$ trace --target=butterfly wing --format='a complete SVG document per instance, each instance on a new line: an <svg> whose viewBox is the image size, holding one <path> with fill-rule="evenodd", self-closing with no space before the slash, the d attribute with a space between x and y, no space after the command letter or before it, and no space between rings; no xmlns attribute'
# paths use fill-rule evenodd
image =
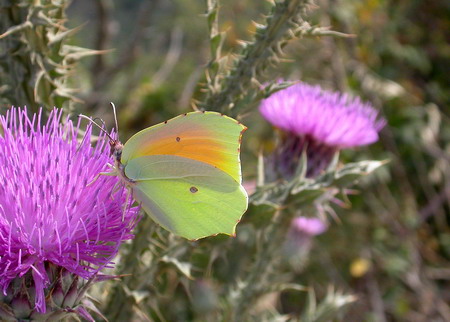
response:
<svg viewBox="0 0 450 322"><path fill-rule="evenodd" d="M141 131L130 138L125 144L122 153L122 162L125 166L132 160L143 156L156 155L171 155L183 157L199 161L214 166L228 174L237 182L241 184L241 174L239 156L240 143L242 134L246 127L233 119L215 112L191 112L174 118Z"/></svg>
<svg viewBox="0 0 450 322"><path fill-rule="evenodd" d="M125 168L125 175L134 181L132 188L133 197L140 202L143 208L155 221L168 230L185 238L193 240L221 233L235 235L235 228L241 217L248 207L247 195L240 183L227 173L208 163L174 155L151 155L139 157L129 160Z"/></svg>

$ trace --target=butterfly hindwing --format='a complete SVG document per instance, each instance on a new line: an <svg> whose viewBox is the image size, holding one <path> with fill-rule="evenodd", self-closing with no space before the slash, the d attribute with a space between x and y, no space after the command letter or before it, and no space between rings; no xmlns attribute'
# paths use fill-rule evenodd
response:
<svg viewBox="0 0 450 322"><path fill-rule="evenodd" d="M133 197L141 203L144 210L157 222L162 226L173 233L189 239L197 239L220 233L234 235L236 226L247 207L247 194L239 182L226 172L210 164L176 155L150 155L133 158L129 160L125 168L125 173L128 178L134 181L131 185Z"/></svg>

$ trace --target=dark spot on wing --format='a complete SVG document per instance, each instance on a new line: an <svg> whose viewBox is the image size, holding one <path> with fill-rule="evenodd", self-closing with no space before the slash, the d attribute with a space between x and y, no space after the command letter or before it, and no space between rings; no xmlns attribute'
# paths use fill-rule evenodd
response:
<svg viewBox="0 0 450 322"><path fill-rule="evenodd" d="M180 137L176 137L176 141L179 142L180 142L181 138Z"/></svg>
<svg viewBox="0 0 450 322"><path fill-rule="evenodd" d="M196 193L198 190L199 189L194 186L193 186L191 187L190 188L190 192L192 193Z"/></svg>

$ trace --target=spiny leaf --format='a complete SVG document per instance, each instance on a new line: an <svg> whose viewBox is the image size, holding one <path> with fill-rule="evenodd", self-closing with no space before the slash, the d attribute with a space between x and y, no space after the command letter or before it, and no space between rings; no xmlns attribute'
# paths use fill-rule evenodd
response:
<svg viewBox="0 0 450 322"><path fill-rule="evenodd" d="M176 258L165 255L160 260L163 262L172 264L184 275L190 279L194 279L193 278L191 274L191 264L186 262L181 262Z"/></svg>

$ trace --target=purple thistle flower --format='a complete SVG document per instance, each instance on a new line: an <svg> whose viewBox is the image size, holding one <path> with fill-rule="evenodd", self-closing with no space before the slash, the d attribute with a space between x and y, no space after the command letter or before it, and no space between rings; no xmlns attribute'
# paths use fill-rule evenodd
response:
<svg viewBox="0 0 450 322"><path fill-rule="evenodd" d="M46 313L46 288L52 282L48 274L48 265L60 267L71 273L86 279L93 278L103 267L110 267L121 243L133 237L131 233L138 219L138 207L130 207L123 216L122 206L126 198L126 191L122 188L113 194L113 189L118 181L117 177L103 176L92 182L99 173L107 170L107 163L111 161L108 145L101 135L98 144L93 148L90 143L90 128L80 146L77 140L81 124L75 125L68 119L61 125L62 110L55 109L50 114L47 122L42 126L42 112L29 118L26 109L12 108L4 116L0 116L0 227L0 286L5 296L12 281L25 275L31 276L34 284L35 311Z"/></svg>
<svg viewBox="0 0 450 322"><path fill-rule="evenodd" d="M292 221L286 240L283 247L283 253L288 260L293 269L297 270L301 270L304 265L312 246L312 241L313 237L321 234L326 231L327 225L321 220L317 218L311 218L300 216Z"/></svg>
<svg viewBox="0 0 450 322"><path fill-rule="evenodd" d="M292 221L291 228L294 234L300 235L305 235L310 237L318 235L323 233L327 228L323 221L317 218L310 218L301 216L296 218Z"/></svg>
<svg viewBox="0 0 450 322"><path fill-rule="evenodd" d="M283 146L277 157L281 173L284 177L290 177L295 171L299 159L303 150L307 146L308 167L307 176L311 177L316 175L328 165L335 152L343 148L350 148L369 144L378 141L378 133L386 122L378 117L378 113L370 104L364 103L358 98L353 98L348 95L337 92L326 91L317 86L300 83L274 93L260 104L260 111L264 118L272 124L286 133L283 139Z"/></svg>

